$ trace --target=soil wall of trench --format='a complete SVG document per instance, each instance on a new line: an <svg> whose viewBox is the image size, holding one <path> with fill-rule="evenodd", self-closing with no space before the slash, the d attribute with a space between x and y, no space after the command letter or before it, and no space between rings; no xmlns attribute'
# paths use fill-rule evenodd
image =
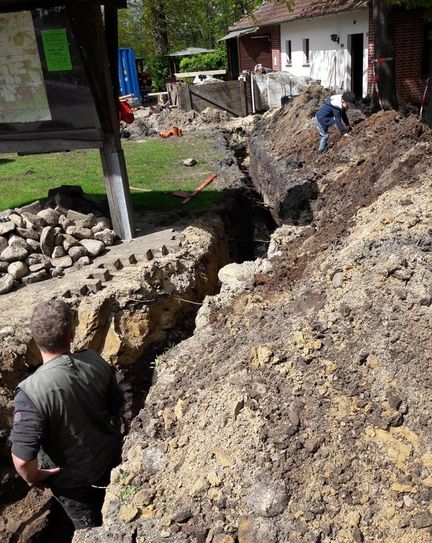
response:
<svg viewBox="0 0 432 543"><path fill-rule="evenodd" d="M2 516L0 523L0 537L2 541L25 541L31 526L27 526L31 517L43 516L48 496L41 497L32 490L23 501L15 503L17 498L26 496L26 487L13 472L10 465L10 454L7 440L10 430L13 411L13 398L16 385L40 364L40 355L29 334L29 320L34 306L41 300L66 292L67 300L76 311L78 324L72 350L91 348L97 350L122 374L127 386L127 409L124 420L130 421L143 405L151 376L150 361L159 350L177 342L187 334L197 310L206 294L218 292L218 270L230 261L231 255L223 221L216 215L207 215L176 233L180 242L177 248L164 255L159 253L150 261L143 254L139 254L139 242L136 243L134 260L122 259L126 267L116 272L99 292L84 296L71 293L71 280L67 278L36 284L2 298L2 315L0 319L0 354L2 387L0 393L1 447L0 454L2 470L0 497ZM95 272L104 274L111 264L108 258Z"/></svg>
<svg viewBox="0 0 432 543"><path fill-rule="evenodd" d="M218 273L223 287L218 295L207 297L196 318L195 334L158 358L153 386L124 443L122 464L113 471L104 506L104 526L76 533L73 543L163 543L357 543L377 541L388 543L428 543L432 536L431 364L432 282L432 134L414 117L385 111L357 123L352 139L338 140L336 134L327 156L315 156L313 113L323 97L323 89L312 89L270 118L259 123L250 140L252 180L282 226L273 234L267 257L255 261L228 265ZM296 182L313 181L314 191L293 206L283 196ZM281 211L280 201L287 201L288 216Z"/></svg>

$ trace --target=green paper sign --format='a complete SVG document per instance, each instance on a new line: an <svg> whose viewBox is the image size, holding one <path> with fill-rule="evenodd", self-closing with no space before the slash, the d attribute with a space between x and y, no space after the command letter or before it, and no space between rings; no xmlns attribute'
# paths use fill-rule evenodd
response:
<svg viewBox="0 0 432 543"><path fill-rule="evenodd" d="M68 41L66 31L66 29L56 29L54 30L46 30L41 32L42 36L42 40L47 66L49 72L66 71L72 71L72 65Z"/></svg>

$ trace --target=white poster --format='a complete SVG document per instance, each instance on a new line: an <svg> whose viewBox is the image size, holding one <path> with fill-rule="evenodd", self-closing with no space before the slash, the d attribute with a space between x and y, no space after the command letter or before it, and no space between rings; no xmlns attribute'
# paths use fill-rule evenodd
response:
<svg viewBox="0 0 432 543"><path fill-rule="evenodd" d="M51 120L51 116L37 44L32 17L29 11L0 15L0 123L32 122L46 120Z"/></svg>

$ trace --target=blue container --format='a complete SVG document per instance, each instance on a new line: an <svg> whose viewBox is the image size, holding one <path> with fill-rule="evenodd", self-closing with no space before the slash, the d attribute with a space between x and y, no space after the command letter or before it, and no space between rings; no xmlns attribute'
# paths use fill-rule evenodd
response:
<svg viewBox="0 0 432 543"><path fill-rule="evenodd" d="M135 53L133 48L120 48L118 52L118 65L120 88L120 95L127 95L133 93L136 98L141 102L141 95L139 86L137 70L136 66Z"/></svg>

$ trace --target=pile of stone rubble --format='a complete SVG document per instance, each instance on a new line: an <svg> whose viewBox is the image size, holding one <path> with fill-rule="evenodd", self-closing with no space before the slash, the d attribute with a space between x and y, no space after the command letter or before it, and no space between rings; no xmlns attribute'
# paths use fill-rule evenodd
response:
<svg viewBox="0 0 432 543"><path fill-rule="evenodd" d="M93 214L84 214L71 210L43 208L38 202L24 208L4 211L0 215L0 294L5 294L20 285L24 285L63 275L65 270L74 266L79 267L90 264L91 260L105 251L106 246L110 246L117 240L108 218L98 217Z"/></svg>

